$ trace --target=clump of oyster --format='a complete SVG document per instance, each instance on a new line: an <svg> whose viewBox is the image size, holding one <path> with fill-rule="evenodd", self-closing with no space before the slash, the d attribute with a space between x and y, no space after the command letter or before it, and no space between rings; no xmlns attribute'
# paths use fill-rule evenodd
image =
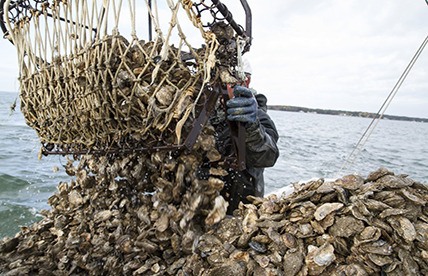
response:
<svg viewBox="0 0 428 276"><path fill-rule="evenodd" d="M192 48L190 53L184 51L186 47L182 45L178 48L167 44L160 39L146 42L135 38L131 41L120 35L112 35L97 40L91 45L81 49L77 55L56 57L54 62L42 66L30 75L24 75L20 78L21 86L21 109L28 125L36 131L43 145L43 150L79 154L88 152L111 152L123 150L159 146L159 137L163 137L161 145L177 145L183 142L178 133L185 132L180 136L186 137L188 129L182 129L185 122L191 125L194 119L188 111L194 107L196 99L203 86L204 76L204 64L203 52ZM192 57L185 60L181 57L184 52Z"/></svg>
<svg viewBox="0 0 428 276"><path fill-rule="evenodd" d="M348 175L334 181L317 180L295 186L295 191L289 196L272 195L265 198L252 198L252 204L241 204L232 216L224 217L225 203L219 193L222 185L216 174L203 181L196 177L199 163L207 156L200 139L193 154L169 157L167 153L156 153L150 156L132 155L112 162L104 158L84 157L76 168L69 165L69 173L76 175L76 181L60 184L58 193L49 199L52 210L45 213L45 219L21 230L15 237L4 239L0 244L0 271L8 275L32 274L47 275L111 274L116 273L128 275L378 275L424 275L428 273L428 188L404 175L397 175L385 169L380 169L363 178L356 175ZM209 137L207 128L204 133L205 138Z"/></svg>

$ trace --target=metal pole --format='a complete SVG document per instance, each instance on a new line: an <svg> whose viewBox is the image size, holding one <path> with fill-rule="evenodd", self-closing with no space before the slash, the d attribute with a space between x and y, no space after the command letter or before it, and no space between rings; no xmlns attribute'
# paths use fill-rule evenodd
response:
<svg viewBox="0 0 428 276"><path fill-rule="evenodd" d="M241 36L245 35L244 31L242 30L233 18L233 17L231 13L225 5L223 4L218 0L212 0L212 1L226 20L236 32L237 34Z"/></svg>
<svg viewBox="0 0 428 276"><path fill-rule="evenodd" d="M252 37L252 14L251 9L247 1L245 0L241 0L241 3L244 9L246 17L246 27L245 32L248 38L249 36L250 40ZM251 41L249 42L251 45Z"/></svg>
<svg viewBox="0 0 428 276"><path fill-rule="evenodd" d="M148 13L148 23L149 41L153 40L152 39L152 21L151 16L149 11ZM148 1L150 12L152 8L152 1L150 0Z"/></svg>

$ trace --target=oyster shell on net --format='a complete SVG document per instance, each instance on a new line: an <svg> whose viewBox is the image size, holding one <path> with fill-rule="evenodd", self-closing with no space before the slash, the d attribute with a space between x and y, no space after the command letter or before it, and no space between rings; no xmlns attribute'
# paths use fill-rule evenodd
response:
<svg viewBox="0 0 428 276"><path fill-rule="evenodd" d="M164 107L168 107L172 102L174 98L175 92L175 88L171 86L167 85L163 85L156 93L155 91L155 96L157 100L160 104L160 106Z"/></svg>

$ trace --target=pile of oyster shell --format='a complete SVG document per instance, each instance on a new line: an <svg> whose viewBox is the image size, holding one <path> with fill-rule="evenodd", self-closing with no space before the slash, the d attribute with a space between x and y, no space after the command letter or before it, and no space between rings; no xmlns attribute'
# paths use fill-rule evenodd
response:
<svg viewBox="0 0 428 276"><path fill-rule="evenodd" d="M218 193L224 187L220 177L228 172L219 166L211 168L209 177L202 179L198 176L199 166L208 155L215 157L218 153L213 149L212 128L206 127L192 153L177 153L159 152L149 155L132 155L114 158L86 156L75 166L71 160L67 167L68 173L75 176L75 181L59 184L57 193L48 200L53 209L44 212L45 218L29 227L25 227L12 238L5 238L0 244L0 272L6 275L109 275L115 273L126 275L424 275L428 273L428 188L404 175L396 175L384 168L371 173L366 179L356 175L349 175L330 182L320 179L295 186L293 194L263 198L252 198L252 204L241 204L232 216L225 216L227 204Z"/></svg>
<svg viewBox="0 0 428 276"><path fill-rule="evenodd" d="M322 179L295 186L295 191L289 196L278 197L274 195L264 199L254 198L252 204L241 205L232 218L228 217L202 235L195 245L191 261L193 262L191 274L196 275L272 275L428 275L428 189L426 185L416 182L404 175L397 175L385 169L380 169L370 174L366 179L356 175L349 175L328 183Z"/></svg>
<svg viewBox="0 0 428 276"><path fill-rule="evenodd" d="M219 194L224 184L220 177L226 175L227 171L221 168L220 153L215 149L214 130L208 124L198 138L191 152L174 152L160 151L152 153L104 156L82 156L77 164L71 158L66 166L66 172L74 178L72 182L58 184L58 192L47 201L53 209L44 212L45 219L28 227L24 227L14 238L6 239L0 243L0 274L13 275L77 275L88 274L95 275L116 273L123 274L139 274L168 273L173 276L182 268L187 256L192 255L194 243L205 230L202 228L214 225L224 218L228 204ZM199 168L202 163L218 161L219 166L212 166L204 177L199 177Z"/></svg>

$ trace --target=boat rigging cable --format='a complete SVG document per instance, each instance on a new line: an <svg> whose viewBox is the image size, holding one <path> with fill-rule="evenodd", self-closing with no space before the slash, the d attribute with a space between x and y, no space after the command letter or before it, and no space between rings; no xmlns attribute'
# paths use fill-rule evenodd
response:
<svg viewBox="0 0 428 276"><path fill-rule="evenodd" d="M344 162L339 170L338 175L340 175L345 168L349 167L354 164L356 158L361 152L370 136L383 116L386 110L389 106L392 100L395 96L404 81L413 67L415 63L426 46L428 42L428 35L420 46L410 62L402 74L390 93L369 125L359 140L350 154ZM428 4L428 0L426 0L427 5Z"/></svg>

